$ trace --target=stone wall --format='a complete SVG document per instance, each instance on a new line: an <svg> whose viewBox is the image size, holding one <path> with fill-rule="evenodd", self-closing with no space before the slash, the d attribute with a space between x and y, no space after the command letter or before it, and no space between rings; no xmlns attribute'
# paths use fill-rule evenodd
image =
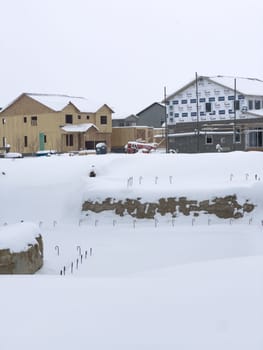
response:
<svg viewBox="0 0 263 350"><path fill-rule="evenodd" d="M40 234L36 239L36 244L28 244L28 249L24 251L18 252L11 252L10 249L4 249L0 250L0 274L33 274L42 267L43 263L43 244L42 237Z"/></svg>
<svg viewBox="0 0 263 350"><path fill-rule="evenodd" d="M141 198L133 199L117 200L113 198L107 198L101 202L84 201L82 208L82 211L91 211L95 213L99 213L104 211L111 210L117 215L123 216L127 214L135 218L147 218L151 219L155 217L156 214L164 215L169 213L174 217L180 215L178 214L199 216L200 213L209 214L213 214L220 218L226 219L231 218L238 218L243 217L244 213L253 211L256 206L247 200L242 204L238 203L236 195L231 195L223 197L216 197L210 200L199 201L188 199L185 197L174 198L176 197L165 198L161 198L156 202L142 202Z"/></svg>

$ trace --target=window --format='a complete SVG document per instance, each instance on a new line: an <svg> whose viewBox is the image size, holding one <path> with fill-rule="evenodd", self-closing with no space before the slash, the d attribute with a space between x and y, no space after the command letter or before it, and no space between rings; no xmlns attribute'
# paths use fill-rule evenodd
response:
<svg viewBox="0 0 263 350"><path fill-rule="evenodd" d="M47 137L48 136L44 135L44 143L47 143Z"/></svg>
<svg viewBox="0 0 263 350"><path fill-rule="evenodd" d="M241 129L240 128L236 128L235 131L234 135L235 137L235 143L240 143L241 141Z"/></svg>
<svg viewBox="0 0 263 350"><path fill-rule="evenodd" d="M26 136L24 136L24 147L28 147L28 137Z"/></svg>
<svg viewBox="0 0 263 350"><path fill-rule="evenodd" d="M219 96L218 99L218 101L225 101L225 96Z"/></svg>
<svg viewBox="0 0 263 350"><path fill-rule="evenodd" d="M261 101L259 100L255 100L255 109L257 109L257 110L261 108Z"/></svg>
<svg viewBox="0 0 263 350"><path fill-rule="evenodd" d="M206 112L211 112L211 104L212 103L208 102L205 104L205 108Z"/></svg>
<svg viewBox="0 0 263 350"><path fill-rule="evenodd" d="M214 102L215 101L215 97L209 97L209 102Z"/></svg>
<svg viewBox="0 0 263 350"><path fill-rule="evenodd" d="M225 113L225 110L219 110L219 114L222 115L226 114Z"/></svg>
<svg viewBox="0 0 263 350"><path fill-rule="evenodd" d="M169 115L172 116L173 116L173 112L170 112Z"/></svg>
<svg viewBox="0 0 263 350"><path fill-rule="evenodd" d="M6 119L4 118L2 118L2 123L3 125L6 124Z"/></svg>
<svg viewBox="0 0 263 350"><path fill-rule="evenodd" d="M24 116L24 123L27 123L27 118L28 117Z"/></svg>
<svg viewBox="0 0 263 350"><path fill-rule="evenodd" d="M182 113L182 117L188 117L188 113L187 112L183 112L185 113Z"/></svg>
<svg viewBox="0 0 263 350"><path fill-rule="evenodd" d="M205 135L205 143L208 144L213 144L213 136L211 135Z"/></svg>
<svg viewBox="0 0 263 350"><path fill-rule="evenodd" d="M68 124L72 124L73 122L73 116L69 114L65 115L65 123Z"/></svg>
<svg viewBox="0 0 263 350"><path fill-rule="evenodd" d="M239 110L240 108L240 102L241 101L238 100L234 101L235 106L235 110Z"/></svg>
<svg viewBox="0 0 263 350"><path fill-rule="evenodd" d="M196 99L194 98L192 99L190 99L190 103L196 103Z"/></svg>
<svg viewBox="0 0 263 350"><path fill-rule="evenodd" d="M193 117L197 116L197 112L191 112L191 116Z"/></svg>
<svg viewBox="0 0 263 350"><path fill-rule="evenodd" d="M89 120L90 118L89 114L88 116L87 114L86 119Z"/></svg>
<svg viewBox="0 0 263 350"><path fill-rule="evenodd" d="M100 123L104 125L107 124L107 116L101 116L100 119Z"/></svg>
<svg viewBox="0 0 263 350"><path fill-rule="evenodd" d="M181 100L182 105L183 104L187 104L187 99L183 99L185 100Z"/></svg>
<svg viewBox="0 0 263 350"><path fill-rule="evenodd" d="M205 112L201 111L200 114L200 116L205 116Z"/></svg>
<svg viewBox="0 0 263 350"><path fill-rule="evenodd" d="M2 142L3 140L3 147L6 147L6 137L3 137Z"/></svg>
<svg viewBox="0 0 263 350"><path fill-rule="evenodd" d="M235 112L231 109L229 109L228 112L229 114L233 114Z"/></svg>
<svg viewBox="0 0 263 350"><path fill-rule="evenodd" d="M174 117L179 117L179 113L174 113Z"/></svg>
<svg viewBox="0 0 263 350"><path fill-rule="evenodd" d="M252 131L249 131L248 137L249 135L248 142L248 146L251 147L262 147L263 145L263 132L262 128L257 128Z"/></svg>
<svg viewBox="0 0 263 350"><path fill-rule="evenodd" d="M179 103L179 101L178 100L174 100L173 103L174 105Z"/></svg>
<svg viewBox="0 0 263 350"><path fill-rule="evenodd" d="M81 119L81 115L78 115L78 119L80 120Z"/></svg>
<svg viewBox="0 0 263 350"><path fill-rule="evenodd" d="M66 137L66 146L73 146L73 134L67 134Z"/></svg>
<svg viewBox="0 0 263 350"><path fill-rule="evenodd" d="M238 95L238 98L239 100L244 99L244 95Z"/></svg>
<svg viewBox="0 0 263 350"><path fill-rule="evenodd" d="M31 116L31 126L37 126L37 116Z"/></svg>
<svg viewBox="0 0 263 350"><path fill-rule="evenodd" d="M207 100L205 98L201 98L200 97L199 102L205 102Z"/></svg>
<svg viewBox="0 0 263 350"><path fill-rule="evenodd" d="M253 108L253 100L249 100L248 103L249 101L249 110L252 110Z"/></svg>
<svg viewBox="0 0 263 350"><path fill-rule="evenodd" d="M228 100L234 100L234 96L232 95L230 96L228 96Z"/></svg>

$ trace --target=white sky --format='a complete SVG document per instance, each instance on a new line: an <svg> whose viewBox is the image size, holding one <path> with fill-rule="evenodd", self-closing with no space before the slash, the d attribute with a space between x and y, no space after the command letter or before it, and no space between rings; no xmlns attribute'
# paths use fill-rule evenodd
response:
<svg viewBox="0 0 263 350"><path fill-rule="evenodd" d="M126 116L138 112L154 102L162 100L165 85L169 94L194 78L195 72L201 75L212 75L219 74L255 77L263 79L262 65L263 57L262 35L263 23L263 0L238 1L234 0L223 0L216 3L209 0L188 0L183 1L171 0L52 0L9 0L2 3L0 24L1 62L0 71L1 83L0 106L4 106L23 92L65 93L101 101L110 105L118 115Z"/></svg>

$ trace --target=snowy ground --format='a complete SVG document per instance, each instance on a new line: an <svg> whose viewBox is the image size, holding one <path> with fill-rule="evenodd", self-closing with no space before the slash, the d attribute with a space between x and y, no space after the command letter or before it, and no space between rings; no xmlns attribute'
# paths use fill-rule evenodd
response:
<svg viewBox="0 0 263 350"><path fill-rule="evenodd" d="M35 276L0 276L1 295L0 302L0 336L1 350L26 349L70 349L80 348L105 349L258 349L263 349L262 327L263 323L263 228L262 224L263 154L255 152L246 153L236 152L224 154L185 155L181 154L94 155L69 157L68 155L18 159L0 159L0 225L32 222L37 225L44 238L45 254L44 266ZM140 197L145 200L155 200L162 196L174 196L185 195L192 199L206 199L218 195L227 195L235 193L241 203L247 199L257 205L255 211L238 220L221 220L215 217L203 215L197 218L180 216L174 220L170 217L159 217L155 220L135 220L130 217L115 217L110 213L81 215L81 204L86 199L101 200L109 196L115 198ZM98 176L92 179L88 175L93 164Z"/></svg>

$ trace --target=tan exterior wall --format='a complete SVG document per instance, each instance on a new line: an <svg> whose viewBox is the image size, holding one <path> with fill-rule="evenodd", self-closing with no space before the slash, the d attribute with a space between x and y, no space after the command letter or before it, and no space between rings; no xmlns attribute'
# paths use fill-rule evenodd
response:
<svg viewBox="0 0 263 350"><path fill-rule="evenodd" d="M158 147L162 147L160 148L166 147L165 130L165 128L154 128L153 133L153 138L154 142L158 144Z"/></svg>
<svg viewBox="0 0 263 350"><path fill-rule="evenodd" d="M11 105L0 113L0 148L9 143L11 147L10 152L18 152L26 154L34 153L39 150L39 136L42 132L46 137L46 141L44 145L45 150L55 150L59 152L66 152L80 149L85 146L85 141L106 141L109 152L111 148L112 112L106 105L95 113L80 113L73 105L69 105L62 111L56 113L45 106L25 95L19 98ZM99 131L94 128L90 129L85 135L81 134L73 134L73 146L66 146L66 137L60 127L66 125L65 117L66 113L72 115L73 120L72 125L87 123L92 123L96 125ZM101 124L101 116L106 116L107 124ZM33 122L31 117L37 117L37 123ZM25 137L27 137L27 146L25 143Z"/></svg>
<svg viewBox="0 0 263 350"><path fill-rule="evenodd" d="M4 114L5 116L26 115L31 114L33 110L35 114L40 114L48 112L52 112L52 110L45 106L39 103L33 99L23 94L17 99L13 101L8 108L5 109Z"/></svg>
<svg viewBox="0 0 263 350"><path fill-rule="evenodd" d="M108 107L104 105L103 107L98 110L95 114L95 119L94 123L98 128L101 131L99 132L107 133L111 133L112 131L112 117ZM106 117L107 119L107 124L102 124L101 121L101 117Z"/></svg>
<svg viewBox="0 0 263 350"><path fill-rule="evenodd" d="M136 127L116 127L112 128L112 148L122 148L130 141L142 140L148 142L153 142L153 128L147 127L138 127L134 126Z"/></svg>

